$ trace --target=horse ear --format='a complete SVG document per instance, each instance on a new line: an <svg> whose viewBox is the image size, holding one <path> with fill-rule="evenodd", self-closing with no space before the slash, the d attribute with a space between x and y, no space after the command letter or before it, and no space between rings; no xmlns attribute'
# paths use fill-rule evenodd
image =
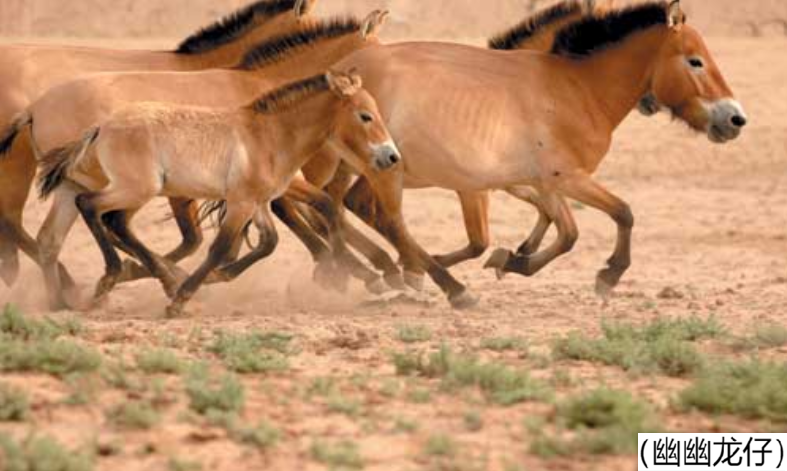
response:
<svg viewBox="0 0 787 471"><path fill-rule="evenodd" d="M356 81L356 78L360 79L357 75L353 75L339 72L329 71L325 74L330 88L334 93L340 97L349 97L354 95L360 88L360 81Z"/></svg>
<svg viewBox="0 0 787 471"><path fill-rule="evenodd" d="M361 30L361 34L364 39L368 39L370 37L376 37L384 24L389 14L389 10L375 10L367 16L362 25Z"/></svg>
<svg viewBox="0 0 787 471"><path fill-rule="evenodd" d="M668 10L669 26L674 29L678 29L684 24L686 20L686 16L682 9L680 4L680 0L673 0L669 5Z"/></svg>
<svg viewBox="0 0 787 471"><path fill-rule="evenodd" d="M297 0L294 6L294 10L296 17L300 18L310 13L314 6L317 0Z"/></svg>

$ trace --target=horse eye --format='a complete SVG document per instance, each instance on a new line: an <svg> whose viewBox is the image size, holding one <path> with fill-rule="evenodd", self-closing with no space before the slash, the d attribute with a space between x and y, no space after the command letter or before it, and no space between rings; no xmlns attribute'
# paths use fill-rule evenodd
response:
<svg viewBox="0 0 787 471"><path fill-rule="evenodd" d="M365 123L370 123L374 121L374 119L372 115L367 113L361 113L360 116L361 121Z"/></svg>
<svg viewBox="0 0 787 471"><path fill-rule="evenodd" d="M689 62L689 65L693 68L702 68L705 66L704 65L703 61L699 58L690 58L688 62Z"/></svg>

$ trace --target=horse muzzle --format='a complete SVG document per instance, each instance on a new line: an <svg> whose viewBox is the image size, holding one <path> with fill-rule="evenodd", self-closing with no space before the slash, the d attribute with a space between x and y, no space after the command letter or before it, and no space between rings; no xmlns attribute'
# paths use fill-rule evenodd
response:
<svg viewBox="0 0 787 471"><path fill-rule="evenodd" d="M736 101L732 99L723 99L707 106L710 119L707 128L707 133L710 140L715 143L722 144L736 139L741 133L743 129L748 123L748 119L741 105Z"/></svg>
<svg viewBox="0 0 787 471"><path fill-rule="evenodd" d="M372 165L377 170L386 170L392 168L402 160L401 154L393 141L388 141L379 145L372 146Z"/></svg>

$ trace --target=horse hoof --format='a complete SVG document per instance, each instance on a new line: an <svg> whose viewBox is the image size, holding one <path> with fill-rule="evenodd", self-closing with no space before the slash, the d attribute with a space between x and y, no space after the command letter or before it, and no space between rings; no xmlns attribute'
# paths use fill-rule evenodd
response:
<svg viewBox="0 0 787 471"><path fill-rule="evenodd" d="M0 264L0 279L2 279L5 285L10 288L15 284L18 278L20 271L20 267L17 259L16 261L5 261Z"/></svg>
<svg viewBox="0 0 787 471"><path fill-rule="evenodd" d="M405 284L416 291L420 292L424 290L424 274L406 271L404 273L404 280Z"/></svg>
<svg viewBox="0 0 787 471"><path fill-rule="evenodd" d="M185 306L183 302L176 301L167 306L165 314L167 318L171 319L178 318L183 316Z"/></svg>
<svg viewBox="0 0 787 471"><path fill-rule="evenodd" d="M508 261L513 254L509 250L503 249L496 249L484 265L484 269L494 269L498 280L501 280L505 277L506 273L504 269Z"/></svg>
<svg viewBox="0 0 787 471"><path fill-rule="evenodd" d="M607 301L611 296L614 289L617 286L620 276L608 269L604 269L599 272L596 279L595 291L598 296Z"/></svg>
<svg viewBox="0 0 787 471"><path fill-rule="evenodd" d="M111 275L105 275L98 283L95 292L94 298L97 300L105 299L109 293L113 290L117 283L118 282L119 274L115 274Z"/></svg>
<svg viewBox="0 0 787 471"><path fill-rule="evenodd" d="M450 301L452 307L457 310L466 310L475 307L479 302L479 298L471 294L468 290L464 290L463 292L456 296L449 298L449 303Z"/></svg>
<svg viewBox="0 0 787 471"><path fill-rule="evenodd" d="M403 278L402 274L398 272L390 274L384 275L384 280L387 285L394 290L401 291L406 290L406 285Z"/></svg>
<svg viewBox="0 0 787 471"><path fill-rule="evenodd" d="M374 279L366 282L365 286L368 292L375 295L380 295L385 293L389 291L389 287L386 283L380 276Z"/></svg>

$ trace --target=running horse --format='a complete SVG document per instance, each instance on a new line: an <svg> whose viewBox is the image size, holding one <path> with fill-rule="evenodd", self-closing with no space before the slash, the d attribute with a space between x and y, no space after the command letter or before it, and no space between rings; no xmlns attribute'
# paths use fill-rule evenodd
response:
<svg viewBox="0 0 787 471"><path fill-rule="evenodd" d="M737 138L747 123L746 114L733 95L699 32L688 24L679 2L650 1L636 6L596 14L565 27L557 35L550 55L521 51L494 51L453 44L413 42L372 48L356 53L336 65L341 68L356 68L363 77L366 88L377 97L380 109L405 158L404 167L388 175L388 189L360 178L344 200L349 208L381 233L389 237L387 214L396 214L389 205L401 205L401 191L405 188L439 187L461 192L476 192L490 190L535 191L540 206L557 228L558 236L552 244L533 253L517 253L500 249L486 263L500 274L511 273L532 276L556 258L572 250L579 233L566 199L574 199L608 214L618 227L616 247L606 267L597 274L596 292L606 297L629 268L634 215L629 205L591 177L611 147L613 132L648 92L675 117L717 144ZM404 257L405 270L423 273L423 259ZM374 199L387 193L386 202Z"/></svg>

